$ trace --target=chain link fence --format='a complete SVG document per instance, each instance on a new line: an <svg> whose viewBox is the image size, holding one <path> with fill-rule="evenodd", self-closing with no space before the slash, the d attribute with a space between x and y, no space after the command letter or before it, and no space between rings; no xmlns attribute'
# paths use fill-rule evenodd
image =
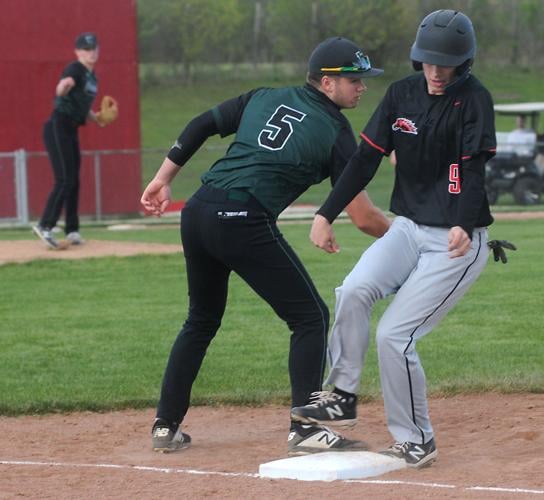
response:
<svg viewBox="0 0 544 500"><path fill-rule="evenodd" d="M126 215L139 213L139 197L141 193L141 162L144 151L137 149L122 149L120 150L102 150L82 151L80 178L80 215L99 221L104 217L110 215ZM0 152L0 224L14 226L28 225L31 220L39 218L53 184L53 176L47 153L43 151L30 151L20 149L13 152ZM153 156L164 157L164 151L149 151Z"/></svg>

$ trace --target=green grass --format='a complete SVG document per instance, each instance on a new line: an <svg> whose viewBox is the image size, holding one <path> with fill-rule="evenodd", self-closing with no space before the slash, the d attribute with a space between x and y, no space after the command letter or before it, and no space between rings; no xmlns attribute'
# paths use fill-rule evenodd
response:
<svg viewBox="0 0 544 500"><path fill-rule="evenodd" d="M40 261L0 266L0 415L68 410L95 410L155 406L168 352L187 311L184 261L177 255L90 259L82 261ZM540 310L543 267L540 242L544 221L497 222L491 229L491 237L512 239L519 247L506 266L491 262L467 296L432 334L419 343L418 351L424 362L431 394L447 394L475 391L544 391L542 330L537 314ZM269 401L288 402L289 388L287 369L288 332L281 320L236 277L232 278L228 308L219 335L211 347L193 391L194 404L261 404ZM258 86L299 85L302 79L281 80L277 75L262 80L224 81L209 80L192 87L180 85L143 86L141 99L143 148L160 150L143 154L143 181L146 185L184 125L194 116L221 101ZM334 290L372 240L345 224L335 225L342 252L332 257L318 251L308 243L309 224L281 225L286 236L299 253L332 311L334 307ZM541 101L541 74L480 69L475 70L493 94L496 102ZM230 140L212 137L182 171L173 184L173 199L185 199L198 187L200 175L224 152ZM85 226L85 238L180 244L176 226L160 226L137 231L112 232L102 227ZM407 72L404 67L372 80L359 108L345 112L356 131L362 129L389 82ZM386 160L369 186L370 196L381 207L387 209L393 180L393 169ZM370 346L361 393L365 399L380 396L374 344ZM321 204L330 188L327 181L303 194L298 203ZM35 239L29 229L0 230L2 240ZM512 129L511 119L500 117L496 126L500 130ZM495 210L507 210L512 198L504 196ZM376 305L374 323L387 304L385 300Z"/></svg>
<svg viewBox="0 0 544 500"><path fill-rule="evenodd" d="M98 410L155 406L168 351L186 315L187 301L184 260L178 255L88 259L79 261L50 260L0 266L0 339L0 415L71 410ZM490 237L514 241L520 250L510 253L507 266L491 261L469 293L436 330L417 345L429 380L430 394L448 394L479 391L544 391L542 327L539 317L544 263L540 257L544 220L498 222L491 227ZM286 327L250 289L234 275L230 286L229 305L219 334L211 346L193 391L193 404L262 404L272 401L286 404L290 395L287 368L288 333ZM334 225L343 252L331 256L317 250L308 241L309 224L281 224L282 231L302 258L332 311L334 304L334 289L373 239L357 232L349 223ZM173 226L115 233L104 228L87 228L85 237L179 243L178 229ZM376 398L380 394L374 343L369 350L361 392L363 398ZM2 237L33 238L29 231L0 231ZM377 304L373 322L386 307L386 300Z"/></svg>

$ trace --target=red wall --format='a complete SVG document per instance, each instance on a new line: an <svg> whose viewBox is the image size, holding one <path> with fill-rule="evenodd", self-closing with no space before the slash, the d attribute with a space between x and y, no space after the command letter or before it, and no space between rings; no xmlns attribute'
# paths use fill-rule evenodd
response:
<svg viewBox="0 0 544 500"><path fill-rule="evenodd" d="M108 127L100 128L94 122L80 128L81 150L140 149L140 133L136 0L0 0L0 29L2 44L0 55L0 152L9 152L21 148L31 151L45 151L42 139L42 127L52 111L55 87L65 66L75 58L74 41L77 35L84 31L96 32L99 41L100 56L95 69L99 82L99 93L93 107L97 111L101 97L107 94L118 99L120 112L119 119ZM117 155L103 159L102 182L102 209L105 214L138 212L140 208L141 174L140 154L127 157ZM52 183L49 164L42 158L30 159L28 165L30 218L39 217ZM12 169L7 160L0 158L0 217L13 216ZM92 214L95 208L93 163L87 156L83 163L80 208L81 215Z"/></svg>

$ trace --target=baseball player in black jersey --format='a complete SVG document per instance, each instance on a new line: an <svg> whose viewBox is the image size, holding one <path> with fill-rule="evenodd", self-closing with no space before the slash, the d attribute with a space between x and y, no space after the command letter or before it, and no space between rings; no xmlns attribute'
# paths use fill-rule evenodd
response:
<svg viewBox="0 0 544 500"><path fill-rule="evenodd" d="M371 310L376 300L396 294L378 323L376 337L381 381L388 427L396 443L382 453L405 459L409 466L420 467L434 460L437 453L427 405L425 375L415 348L417 341L431 331L466 292L482 271L488 258L487 226L493 223L484 186L484 166L496 149L493 107L490 94L470 72L476 49L475 35L470 19L460 11L440 10L427 15L420 25L410 55L417 73L392 84L362 133L362 141L325 203L317 212L311 232L312 242L329 253L339 250L330 225L344 206L371 180L384 154L396 153L395 179L390 208L396 217L389 231L367 249L336 292L335 320L329 341L330 371L326 383L334 389L315 394L308 405L292 409L292 418L300 422L336 425L354 425L356 417L356 398L365 355L368 348Z"/></svg>
<svg viewBox="0 0 544 500"><path fill-rule="evenodd" d="M99 51L96 34L85 32L76 37L75 50L77 60L66 66L56 87L56 95L53 113L44 126L43 135L45 144L54 174L54 185L49 195L43 212L38 224L32 228L36 234L48 246L55 249L60 247L51 230L55 227L63 208L65 212L65 227L66 239L72 244L83 244L79 230L79 219L78 212L80 177L80 151L78 135L78 129L89 119L96 122L96 116L91 107L97 94L97 78L94 71L94 67L98 60Z"/></svg>
<svg viewBox="0 0 544 500"><path fill-rule="evenodd" d="M307 83L304 87L260 88L226 101L192 120L182 132L155 176L142 195L142 205L154 214L161 215L170 200L170 184L179 170L210 135L236 135L226 154L202 176L203 185L188 201L182 212L181 234L187 271L190 304L188 317L173 346L164 376L159 404L152 432L153 450L164 452L173 451L189 446L190 437L181 431L181 423L189 407L191 388L199 370L207 348L217 332L226 307L229 276L234 271L285 321L291 331L289 365L293 406L304 405L312 392L320 390L324 371L329 312L301 261L283 237L276 224L277 216L310 186L330 177L334 184L357 145L350 124L340 110L356 106L365 88L362 78L377 76L383 71L374 68L358 46L345 38L326 39L310 56ZM365 443L350 440L322 426L292 423L288 443L289 454L302 454L333 449L338 451L366 449ZM348 214L363 231L378 237L387 231L390 222L361 189L347 208Z"/></svg>

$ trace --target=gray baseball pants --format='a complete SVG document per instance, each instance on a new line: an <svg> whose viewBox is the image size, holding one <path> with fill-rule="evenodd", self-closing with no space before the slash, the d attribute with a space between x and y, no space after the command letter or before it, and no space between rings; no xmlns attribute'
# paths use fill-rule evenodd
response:
<svg viewBox="0 0 544 500"><path fill-rule="evenodd" d="M351 393L357 393L366 353L369 343L371 310L377 300L395 294L394 298L383 314L377 326L376 337L381 383L388 429L397 442L427 443L433 436L426 396L426 378L416 349L416 342L432 330L467 291L485 267L489 253L486 228L476 228L473 233L471 248L463 257L448 258L448 229L419 225L407 218L399 216L394 221L388 232L369 247L336 291L335 319L329 341L329 355L330 373L325 383Z"/></svg>

